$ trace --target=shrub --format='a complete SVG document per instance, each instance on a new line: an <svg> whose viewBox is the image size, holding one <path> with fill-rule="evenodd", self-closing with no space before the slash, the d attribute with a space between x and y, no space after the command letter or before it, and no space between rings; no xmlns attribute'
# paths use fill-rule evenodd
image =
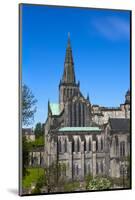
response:
<svg viewBox="0 0 135 200"><path fill-rule="evenodd" d="M94 177L96 178L92 178L89 182L88 186L87 187L88 190L99 190L110 189L111 187L111 181L109 179L100 177Z"/></svg>

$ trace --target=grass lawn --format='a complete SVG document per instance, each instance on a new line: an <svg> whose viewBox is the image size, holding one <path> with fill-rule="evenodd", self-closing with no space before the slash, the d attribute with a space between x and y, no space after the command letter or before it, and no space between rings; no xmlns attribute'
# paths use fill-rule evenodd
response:
<svg viewBox="0 0 135 200"><path fill-rule="evenodd" d="M28 189L26 188L30 188L32 183L36 183L39 177L43 175L44 173L44 169L42 168L29 168L27 169L29 173L30 174L26 175L27 176L23 179L23 183L21 184L23 184L23 188Z"/></svg>

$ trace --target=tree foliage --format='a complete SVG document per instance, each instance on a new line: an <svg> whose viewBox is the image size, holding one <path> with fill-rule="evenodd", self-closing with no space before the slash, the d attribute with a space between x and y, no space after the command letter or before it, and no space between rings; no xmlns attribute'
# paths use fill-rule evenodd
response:
<svg viewBox="0 0 135 200"><path fill-rule="evenodd" d="M22 167L23 170L23 174L22 172L23 178L27 175L29 174L27 170L27 168L29 160L29 153L28 155L29 149L29 143L28 143L26 138L24 135L22 139L22 145L23 143L22 148L22 155L23 153L22 158L22 160L23 164L22 162L23 168Z"/></svg>
<svg viewBox="0 0 135 200"><path fill-rule="evenodd" d="M27 144L27 148L28 149L24 148L24 151L31 151L35 148L41 147L44 146L44 140L43 136L41 136L37 138L36 137L35 141L30 141L26 140ZM25 145L25 144L24 143L24 145Z"/></svg>
<svg viewBox="0 0 135 200"><path fill-rule="evenodd" d="M36 107L35 105L37 101L34 96L32 92L28 87L28 86L24 84L22 87L22 121L23 125L29 125L33 122L34 118L34 114L36 111Z"/></svg>
<svg viewBox="0 0 135 200"><path fill-rule="evenodd" d="M44 185L45 181L45 177L44 174L40 176L39 176L37 181L36 184L36 185L33 191L32 190L32 194L37 194L41 193L41 189Z"/></svg>
<svg viewBox="0 0 135 200"><path fill-rule="evenodd" d="M39 123L36 124L34 132L37 138L38 137L43 136L44 132L44 125L43 124L39 122Z"/></svg>
<svg viewBox="0 0 135 200"><path fill-rule="evenodd" d="M39 167L37 168L38 167L34 168L30 168L32 167L28 168L27 169L28 174L24 177L23 178L23 183L22 181L23 185L23 188L26 189L30 189L32 185L36 185L37 182L39 182L39 177L42 178L40 177L44 176L44 169Z"/></svg>

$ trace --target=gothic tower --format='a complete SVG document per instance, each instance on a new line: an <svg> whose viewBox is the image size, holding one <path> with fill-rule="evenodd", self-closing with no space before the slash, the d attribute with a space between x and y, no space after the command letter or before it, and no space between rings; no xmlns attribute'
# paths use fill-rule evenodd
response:
<svg viewBox="0 0 135 200"><path fill-rule="evenodd" d="M64 106L68 99L75 95L77 96L79 93L79 81L77 85L76 80L74 68L74 65L72 53L72 50L70 42L70 36L68 33L68 41L66 51L64 66L64 70L62 78L60 81L59 88L59 97L60 109L61 111L64 107Z"/></svg>

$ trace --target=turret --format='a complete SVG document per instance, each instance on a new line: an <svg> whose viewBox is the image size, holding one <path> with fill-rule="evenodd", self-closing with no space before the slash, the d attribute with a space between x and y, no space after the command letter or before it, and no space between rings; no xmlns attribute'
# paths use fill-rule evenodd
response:
<svg viewBox="0 0 135 200"><path fill-rule="evenodd" d="M130 91L129 89L126 93L125 98L125 104L130 104Z"/></svg>

